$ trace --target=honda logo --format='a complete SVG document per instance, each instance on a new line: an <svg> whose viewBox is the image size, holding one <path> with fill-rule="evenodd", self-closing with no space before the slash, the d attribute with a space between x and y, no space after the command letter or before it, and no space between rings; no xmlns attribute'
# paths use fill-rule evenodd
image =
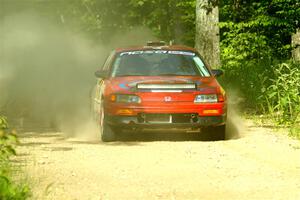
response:
<svg viewBox="0 0 300 200"><path fill-rule="evenodd" d="M165 96L167 97L164 97L165 102L169 102L173 99L169 96Z"/></svg>

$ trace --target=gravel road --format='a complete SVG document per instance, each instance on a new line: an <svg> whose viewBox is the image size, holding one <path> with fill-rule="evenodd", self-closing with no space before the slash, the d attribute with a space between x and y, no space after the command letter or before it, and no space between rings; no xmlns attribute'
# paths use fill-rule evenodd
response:
<svg viewBox="0 0 300 200"><path fill-rule="evenodd" d="M222 141L193 141L191 135L174 133L170 133L158 136L151 135L146 137L110 143L102 143L95 140L86 140L75 138L66 138L63 133L48 131L44 129L24 132L20 135L22 144L18 149L19 155L17 160L23 167L31 183L33 192L33 199L60 199L64 200L87 199L187 199L264 199L300 200L300 143L274 131L270 128L256 127L251 121L247 121L245 128L241 130L239 138Z"/></svg>

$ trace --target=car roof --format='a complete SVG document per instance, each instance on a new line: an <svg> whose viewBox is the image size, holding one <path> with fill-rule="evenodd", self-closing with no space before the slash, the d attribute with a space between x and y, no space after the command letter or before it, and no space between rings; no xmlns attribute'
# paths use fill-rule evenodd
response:
<svg viewBox="0 0 300 200"><path fill-rule="evenodd" d="M115 49L116 54L117 53L129 51L135 51L152 50L163 50L180 51L188 51L197 53L196 49L189 47L181 45L165 45L163 46L135 46L131 47L119 48Z"/></svg>

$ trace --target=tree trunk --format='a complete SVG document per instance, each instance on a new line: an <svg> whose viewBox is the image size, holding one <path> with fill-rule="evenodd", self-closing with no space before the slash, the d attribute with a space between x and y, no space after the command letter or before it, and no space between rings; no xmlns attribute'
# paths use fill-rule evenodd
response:
<svg viewBox="0 0 300 200"><path fill-rule="evenodd" d="M218 0L197 0L196 9L196 30L195 47L203 57L206 63L210 66L214 68L218 68L221 64L220 59L220 48L219 23L219 15Z"/></svg>
<svg viewBox="0 0 300 200"><path fill-rule="evenodd" d="M292 54L293 60L296 62L300 62L300 29L298 29L296 33L292 35L292 48L293 46Z"/></svg>

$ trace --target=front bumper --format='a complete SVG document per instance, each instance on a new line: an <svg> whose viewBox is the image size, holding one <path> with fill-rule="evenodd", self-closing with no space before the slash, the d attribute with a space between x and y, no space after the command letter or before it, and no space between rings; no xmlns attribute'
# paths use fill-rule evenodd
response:
<svg viewBox="0 0 300 200"><path fill-rule="evenodd" d="M226 114L219 116L202 116L194 115L190 119L185 116L189 115L193 115L191 114L184 114L186 119L184 120L171 120L167 122L150 122L146 120L141 119L141 115L133 116L115 116L111 115L106 118L108 124L112 126L122 127L123 129L142 128L176 128L199 128L209 126L217 126L224 125L226 122ZM173 114L168 114L171 115Z"/></svg>

